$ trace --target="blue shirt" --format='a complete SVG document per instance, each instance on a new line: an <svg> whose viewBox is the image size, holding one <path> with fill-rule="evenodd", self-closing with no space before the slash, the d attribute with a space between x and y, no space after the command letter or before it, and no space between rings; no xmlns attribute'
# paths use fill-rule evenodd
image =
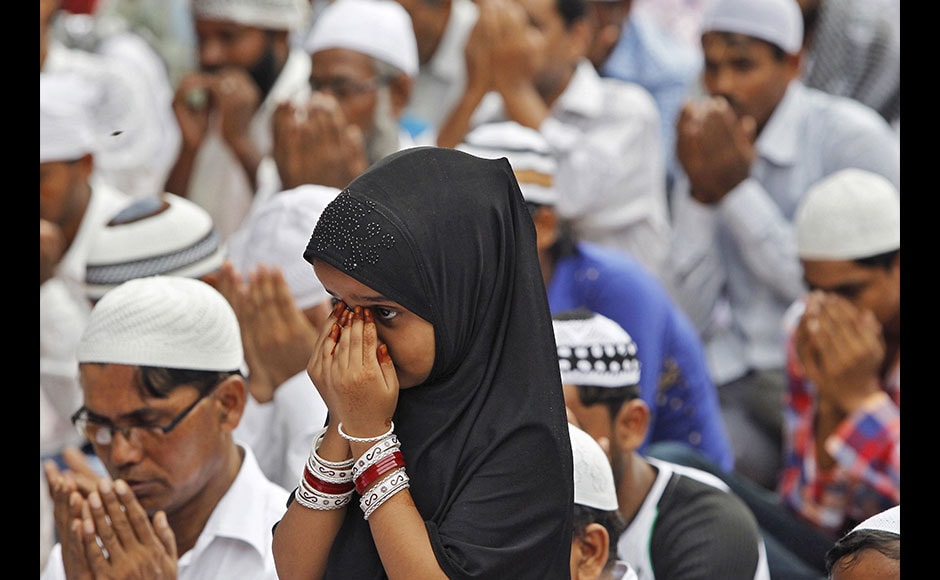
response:
<svg viewBox="0 0 940 580"><path fill-rule="evenodd" d="M580 307L599 313L619 323L636 342L640 367L640 394L650 409L650 428L639 452L644 453L649 444L660 441L685 442L701 452L724 469L730 471L733 466L733 452L721 418L716 389L709 376L703 346L693 325L673 302L663 284L633 257L587 242L580 242L575 252L559 260L547 288L550 308L553 314Z"/></svg>

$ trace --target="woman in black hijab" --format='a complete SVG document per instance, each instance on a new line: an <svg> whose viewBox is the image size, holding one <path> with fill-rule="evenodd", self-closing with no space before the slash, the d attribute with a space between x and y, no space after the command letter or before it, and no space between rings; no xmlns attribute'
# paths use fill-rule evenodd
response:
<svg viewBox="0 0 940 580"><path fill-rule="evenodd" d="M537 257L534 227L508 160L485 160L453 149L421 147L398 152L373 165L337 196L320 217L304 255L338 303L316 346L307 370L330 409L330 419L274 536L275 558L280 578L568 578L573 492L570 443L550 316ZM385 480L373 477L362 495L342 486L348 461L367 466L378 454L393 471ZM386 458L399 450L397 461Z"/></svg>

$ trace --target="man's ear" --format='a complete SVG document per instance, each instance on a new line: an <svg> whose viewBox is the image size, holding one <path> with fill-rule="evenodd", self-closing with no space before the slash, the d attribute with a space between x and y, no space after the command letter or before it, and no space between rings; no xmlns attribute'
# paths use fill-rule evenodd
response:
<svg viewBox="0 0 940 580"><path fill-rule="evenodd" d="M575 580L591 580L600 578L608 560L610 547L608 531L600 523L589 523L582 536L574 539L573 551L578 550L577 568L576 569L577 575Z"/></svg>
<svg viewBox="0 0 940 580"><path fill-rule="evenodd" d="M614 420L613 431L613 436L616 440L620 449L626 451L634 451L641 446L646 437L649 425L650 413L648 406L641 398L635 398L623 404Z"/></svg>
<svg viewBox="0 0 940 580"><path fill-rule="evenodd" d="M239 425L247 400L247 386L244 378L240 375L230 375L217 388L214 396L219 401L220 422L227 430L232 431Z"/></svg>

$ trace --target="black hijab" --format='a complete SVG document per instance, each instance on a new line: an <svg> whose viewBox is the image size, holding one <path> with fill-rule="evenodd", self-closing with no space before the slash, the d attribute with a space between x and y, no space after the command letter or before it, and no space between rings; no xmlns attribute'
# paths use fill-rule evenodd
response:
<svg viewBox="0 0 940 580"><path fill-rule="evenodd" d="M572 459L552 324L537 254L534 227L508 160L486 160L452 149L420 146L387 156L360 175L327 207L318 222L303 257L309 262L321 259L419 315L434 326L436 350L432 373L423 384L401 391L394 421L409 475L413 499L424 520L439 563L450 578L568 578L573 494ZM326 578L385 578L369 527L354 500L332 549Z"/></svg>

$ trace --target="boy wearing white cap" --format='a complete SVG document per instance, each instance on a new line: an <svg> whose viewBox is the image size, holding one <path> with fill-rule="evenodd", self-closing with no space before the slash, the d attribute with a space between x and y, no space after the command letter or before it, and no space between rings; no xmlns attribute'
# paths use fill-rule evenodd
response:
<svg viewBox="0 0 940 580"><path fill-rule="evenodd" d="M306 0L195 0L191 2L197 42L199 69L181 77L173 101L173 109L182 133L182 145L166 182L166 190L194 201L208 210L225 241L246 216L256 196L263 198L280 189L280 179L271 156L273 137L271 119L277 104L292 97L305 87L309 73L309 60L304 51L291 45L291 34L306 27L311 4Z"/></svg>
<svg viewBox="0 0 940 580"><path fill-rule="evenodd" d="M782 314L805 291L792 222L797 206L811 184L843 168L856 167L876 173L900 186L900 142L888 123L873 110L854 101L805 87L801 82L802 17L796 0L711 0L702 18L703 86L708 96L687 101L677 124L677 156L683 171L671 195L673 237L670 266L675 297L696 325L706 345L712 377L719 389L725 421L736 447L736 468L767 489L775 488L782 463L782 400L785 384Z"/></svg>
<svg viewBox="0 0 940 580"><path fill-rule="evenodd" d="M572 580L638 580L630 564L617 558L617 541L626 526L619 512L615 482L609 461L602 448L590 435L573 424L568 423L573 458L574 480L574 531L571 548L570 566Z"/></svg>
<svg viewBox="0 0 940 580"><path fill-rule="evenodd" d="M592 312L578 308L553 315L559 366L569 415L604 448L611 461L620 513L628 524L618 541L618 555L635 569L640 580L684 577L753 579L770 580L768 562L763 540L756 520L745 504L714 476L700 470L642 456L637 450L646 436L650 415L649 409L639 394L638 382L641 370L636 357L637 346L626 332L612 320Z"/></svg>
<svg viewBox="0 0 940 580"><path fill-rule="evenodd" d="M155 276L131 280L108 292L94 307L78 348L83 404L71 417L77 430L90 440L109 475L87 488L70 472L60 472L53 462L46 462L46 473L54 502L58 539L42 577L46 579L87 576L125 577L133 569L149 577L198 578L277 578L271 549L273 524L283 515L288 492L264 477L250 448L238 444L231 434L241 419L247 394L245 382L239 371L244 359L237 318L225 298L205 282L185 277Z"/></svg>

